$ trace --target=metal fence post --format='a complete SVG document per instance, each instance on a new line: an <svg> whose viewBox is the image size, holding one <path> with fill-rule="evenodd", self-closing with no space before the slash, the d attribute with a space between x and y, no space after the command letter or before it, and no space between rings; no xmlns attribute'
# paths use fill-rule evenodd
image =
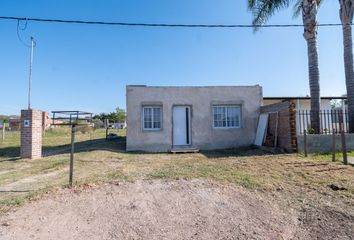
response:
<svg viewBox="0 0 354 240"><path fill-rule="evenodd" d="M75 126L73 123L71 131L71 149L70 160L70 164L69 181L69 185L72 186L73 178L74 156L75 137Z"/></svg>
<svg viewBox="0 0 354 240"><path fill-rule="evenodd" d="M333 128L332 135L332 161L335 162L336 160L336 137L334 129Z"/></svg>
<svg viewBox="0 0 354 240"><path fill-rule="evenodd" d="M307 141L307 134L305 129L304 132L304 154L306 158L308 156Z"/></svg>
<svg viewBox="0 0 354 240"><path fill-rule="evenodd" d="M347 155L346 142L345 133L343 129L341 132L342 145L343 159L345 165L347 165L348 164Z"/></svg>

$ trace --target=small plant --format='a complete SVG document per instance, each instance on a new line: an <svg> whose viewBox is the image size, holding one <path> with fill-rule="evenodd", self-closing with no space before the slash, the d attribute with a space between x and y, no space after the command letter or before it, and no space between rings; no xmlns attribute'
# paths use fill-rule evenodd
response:
<svg viewBox="0 0 354 240"><path fill-rule="evenodd" d="M317 131L313 128L309 128L308 131L309 134L315 134L316 132Z"/></svg>

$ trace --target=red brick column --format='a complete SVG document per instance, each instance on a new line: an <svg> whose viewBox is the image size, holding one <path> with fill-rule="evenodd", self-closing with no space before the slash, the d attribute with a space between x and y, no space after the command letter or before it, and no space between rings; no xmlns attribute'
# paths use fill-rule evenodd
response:
<svg viewBox="0 0 354 240"><path fill-rule="evenodd" d="M278 147L283 148L289 152L293 152L297 151L296 123L296 107L295 102L290 100L291 101L286 101L269 105L263 106L261 108L261 113L269 113L269 117L267 137L269 140L268 146L273 147L275 131L276 119L278 113L278 118L277 135L278 139L277 143Z"/></svg>
<svg viewBox="0 0 354 240"><path fill-rule="evenodd" d="M21 110L21 158L29 158L34 159L42 157L42 117L43 119L42 111L36 110Z"/></svg>

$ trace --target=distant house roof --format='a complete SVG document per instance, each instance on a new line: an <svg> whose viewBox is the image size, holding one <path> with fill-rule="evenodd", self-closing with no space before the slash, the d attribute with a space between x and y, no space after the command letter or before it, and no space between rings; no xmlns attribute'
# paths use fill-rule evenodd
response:
<svg viewBox="0 0 354 240"><path fill-rule="evenodd" d="M11 118L10 117L9 122L19 122L22 120L19 118Z"/></svg>
<svg viewBox="0 0 354 240"><path fill-rule="evenodd" d="M263 97L263 100L309 100L312 98L307 96L305 97ZM341 100L345 100L348 98L345 96L328 96L324 97L321 97L321 99L326 100L331 100L336 99Z"/></svg>

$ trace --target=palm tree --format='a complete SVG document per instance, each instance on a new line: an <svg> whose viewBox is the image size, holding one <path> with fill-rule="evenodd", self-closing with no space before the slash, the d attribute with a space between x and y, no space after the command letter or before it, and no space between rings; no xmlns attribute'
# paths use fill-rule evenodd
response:
<svg viewBox="0 0 354 240"><path fill-rule="evenodd" d="M319 133L320 125L319 111L320 109L320 89L319 80L320 80L318 59L317 36L317 13L318 7L321 1L319 0L298 0L295 5L295 15L302 13L304 29L304 33L303 35L307 43L308 53L308 63L309 83L311 99L311 127L316 131L314 132ZM252 12L254 17L253 24L255 29L266 22L274 13L284 8L289 7L292 0L248 0L248 7Z"/></svg>
<svg viewBox="0 0 354 240"><path fill-rule="evenodd" d="M352 30L352 26L354 7L354 0L339 0L340 6L340 17L342 25L343 33L344 57L345 74L347 94L349 122L349 132L352 133L354 132L354 76L353 55Z"/></svg>

